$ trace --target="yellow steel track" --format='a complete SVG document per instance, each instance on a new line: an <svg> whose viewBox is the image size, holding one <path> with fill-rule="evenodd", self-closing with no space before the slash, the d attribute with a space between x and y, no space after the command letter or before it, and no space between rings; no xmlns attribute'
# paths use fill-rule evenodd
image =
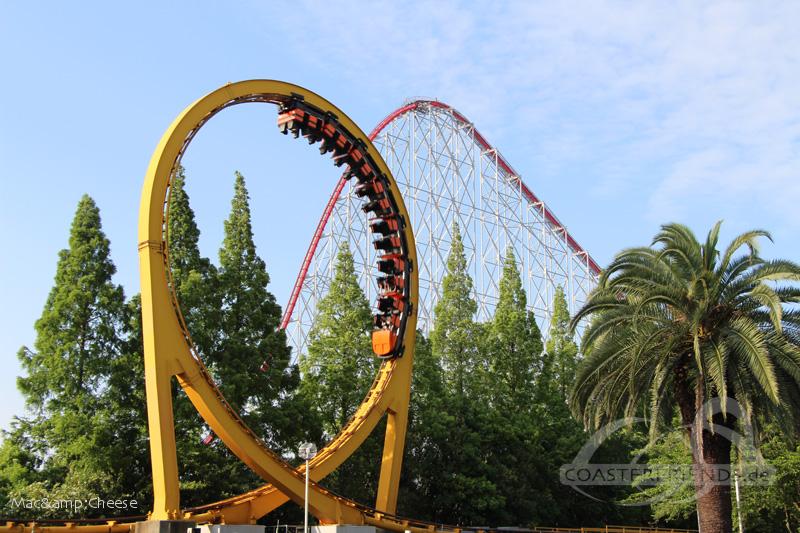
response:
<svg viewBox="0 0 800 533"><path fill-rule="evenodd" d="M0 525L0 533L134 533L136 523L146 519L180 519L203 523L250 524L289 500L303 505L305 467L294 468L273 452L247 426L227 402L194 349L174 291L169 265L169 249L166 234L170 180L195 134L214 114L233 105L258 102L282 105L299 99L323 113L330 113L346 131L354 136L386 179L386 183L406 224L402 227L408 261L414 266L408 274L410 311L404 330L399 356L384 361L366 397L340 433L308 464L311 482L309 509L322 523L365 524L387 530L420 533L446 532L459 533L460 528L399 517L395 514L407 419L416 328L417 278L415 241L405 205L389 168L367 136L343 112L323 98L299 86L272 80L252 80L229 84L192 103L174 120L159 142L148 167L140 204L139 243L148 418L153 470L154 506L150 515L87 520L27 522L13 520ZM208 425L237 456L268 483L256 489L221 501L181 510L171 395L171 381L174 376ZM370 508L329 491L317 483L343 463L364 441L385 414L387 424L376 505ZM530 533L685 532L690 530L650 529L607 526L603 528L533 528Z"/></svg>
<svg viewBox="0 0 800 533"><path fill-rule="evenodd" d="M230 406L195 351L172 286L166 230L170 180L190 142L202 126L218 112L233 105L262 102L283 105L298 100L336 119L341 127L355 137L383 177L400 215L407 221L401 229L406 245L406 258L413 267L408 275L410 311L403 332L401 356L385 360L364 400L344 428L309 464L309 511L323 523L370 524L388 530L432 531L435 525L394 517L406 429L416 328L417 278L415 242L406 208L389 168L369 138L351 119L327 100L301 87L276 80L249 80L226 85L195 101L176 118L163 135L153 155L147 171L140 204L139 244L147 405L153 475L154 503L149 519L189 519L197 522L252 523L290 499L302 506L304 494L304 468L295 469L267 447ZM264 486L235 497L191 509L181 509L170 382L175 377L209 427L238 458L267 482ZM327 490L317 483L340 465L362 444L384 415L388 418L375 508L364 506ZM9 522L0 526L1 531L56 533L78 530L82 533L120 533L129 531L140 517L118 518L103 524L74 521L57 525Z"/></svg>

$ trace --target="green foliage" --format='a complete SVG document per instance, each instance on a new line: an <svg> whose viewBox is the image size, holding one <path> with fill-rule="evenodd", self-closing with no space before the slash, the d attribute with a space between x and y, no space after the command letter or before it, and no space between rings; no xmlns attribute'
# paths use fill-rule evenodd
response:
<svg viewBox="0 0 800 533"><path fill-rule="evenodd" d="M591 318L582 340L586 357L579 368L571 399L573 410L589 427L597 427L619 415L631 416L646 408L653 438L671 418L673 404L678 406L683 427L695 425L697 409L711 399L719 397L723 414L714 415L713 422L729 428L736 421L733 416L726 417L728 397L734 397L744 408L743 416L750 418L753 413L784 424L788 431L800 426L800 312L784 305L799 300L800 290L790 282L800 279L800 267L786 260L765 261L758 254L758 238L769 234L756 230L738 236L723 252L717 251L719 223L709 233L705 242L701 244L687 227L677 224L664 225L654 240L654 247L628 249L618 254L602 276L599 284L572 323ZM730 442L717 434L696 426L692 442L694 464L730 462ZM730 495L727 485L697 499L701 525L709 517L730 524ZM701 475L694 482L699 489L705 485ZM698 420L712 417L701 412Z"/></svg>
<svg viewBox="0 0 800 533"><path fill-rule="evenodd" d="M327 437L332 437L344 426L364 397L374 377L377 365L371 346L372 317L370 305L358 283L352 254L345 243L338 252L334 275L327 294L319 303L317 316L309 334L308 354L301 361L303 376L302 391L311 401L322 422L322 427Z"/></svg>
<svg viewBox="0 0 800 533"><path fill-rule="evenodd" d="M434 308L435 322L431 337L433 353L441 359L444 370L444 376L449 390L462 400L475 383L473 370L478 362L478 339L480 334L478 326L473 319L478 306L472 296L473 282L468 272L467 261L459 227L455 222L452 229L452 239L451 248L447 261L447 270L442 282L442 295Z"/></svg>
<svg viewBox="0 0 800 533"><path fill-rule="evenodd" d="M454 419L446 410L447 399L445 397L443 371L439 360L432 355L431 342L418 330L415 346L414 365L405 452L398 505L398 513L402 516L424 516L436 521L448 521L449 509L445 507L441 496L440 473L449 471L446 443L449 438Z"/></svg>
<svg viewBox="0 0 800 533"><path fill-rule="evenodd" d="M208 258L202 257L198 245L200 234L185 186L185 171L179 167L170 184L169 215L167 230L170 270L176 294L186 325L198 354L207 361L213 356L220 330L221 297L217 271ZM205 446L202 441L206 428L189 399L174 381L173 386L173 410L182 494L182 499L189 505L196 505L224 495L230 495L254 480L251 474L237 465L237 460L219 445ZM135 328L131 338L141 339L141 328ZM142 347L136 345L137 359L143 359ZM222 475L209 476L208 471L226 472Z"/></svg>
<svg viewBox="0 0 800 533"><path fill-rule="evenodd" d="M38 519L55 518L59 519L74 518L83 518L90 514L97 514L90 506L88 502L93 499L108 499L109 488L117 485L108 473L83 464L69 469L63 482L50 483L38 481L13 489L8 495L9 503L6 508L14 511L15 515L28 517L33 515ZM18 502L25 501L46 501L53 502L48 506L37 509L31 509L20 503L12 505L14 501Z"/></svg>
<svg viewBox="0 0 800 533"><path fill-rule="evenodd" d="M542 375L543 382L548 382L565 401L574 382L578 360L578 348L573 339L573 334L570 328L570 317L565 294L562 286L557 286L553 300L551 322L546 347Z"/></svg>
<svg viewBox="0 0 800 533"><path fill-rule="evenodd" d="M764 485L758 484L752 485L742 484L741 489L743 523L746 531L780 531L795 532L800 531L800 482L800 444L793 442L780 432L780 428L775 424L769 424L764 431L765 435L760 447L764 461L775 469L775 476L771 483Z"/></svg>
<svg viewBox="0 0 800 533"><path fill-rule="evenodd" d="M526 298L513 254L508 251L500 284L500 293L493 320L485 324L473 323L474 304L460 292L445 290L436 310L439 314L430 341L418 334L405 466L401 488L400 513L448 523L528 526L538 524L569 526L622 521L633 513L623 514L616 506L584 500L559 482L559 467L573 458L587 438L579 424L570 417L565 397L556 385L554 365L550 365L550 379L543 379L543 342L533 315L526 309ZM471 286L462 245L457 230L445 286L463 291ZM550 342L553 359L566 362L577 356L574 342ZM612 440L621 457L603 456L610 461L625 461L632 445L623 438ZM565 340L570 335L562 326L569 321L565 302L561 304L564 312L554 329L561 325ZM464 370L464 380L458 380L458 369Z"/></svg>
<svg viewBox="0 0 800 533"><path fill-rule="evenodd" d="M17 355L27 375L18 379L18 385L26 400L27 405L40 413L64 413L81 404L84 413L91 408L89 399L100 392L104 381L108 374L108 361L119 352L124 302L123 288L112 283L111 278L116 270L110 258L110 245L101 228L99 209L87 194L80 201L71 228L68 248L60 251L54 286L48 297L42 314L35 326L37 335L33 351L23 347Z"/></svg>
<svg viewBox="0 0 800 533"><path fill-rule="evenodd" d="M33 350L23 347L18 355L26 375L17 381L32 417L16 419L11 432L4 435L2 454L7 461L0 472L0 483L10 496L24 496L43 490L56 494L66 491L89 495L102 491L118 492L122 488L109 473L120 471L120 463L110 445L114 439L114 422L105 406L111 390L112 369L123 353L126 312L122 288L111 281L115 268L110 258L110 244L102 230L99 209L89 196L84 195L79 202L70 230L69 247L60 252L54 285L48 297L42 314L35 326L37 334Z"/></svg>
<svg viewBox="0 0 800 533"><path fill-rule="evenodd" d="M513 250L508 248L503 271L499 284L499 297L493 320L485 327L486 334L483 340L482 355L485 360L483 366L491 380L486 392L498 409L529 414L531 410L536 374L541 362L542 346L541 335L533 313L527 309L527 299L522 283Z"/></svg>
<svg viewBox="0 0 800 533"><path fill-rule="evenodd" d="M730 393L766 423L762 452L778 473L773 486L743 486L743 519L748 530L798 529L797 495L800 490L800 450L779 432L775 421L797 425L800 313L783 305L800 297L792 285L773 281L797 279L800 272L788 261L763 261L755 251L756 231L740 237L723 253L716 252L716 227L702 246L680 226L667 226L657 238L659 249L634 249L619 255L574 323L588 316L584 362L573 339L565 291L555 291L546 346L530 310L513 250L507 250L494 318L478 324L467 257L458 226L453 226L451 251L430 339L418 332L399 514L442 522L474 525L567 526L650 521L650 507L628 509L587 500L559 482L559 466L571 461L588 436L570 414L568 401L590 426L622 413L645 414L666 426L680 397L680 378L694 403L698 382L704 399ZM101 514L84 509L19 510L9 506L9 498L87 499L95 496L134 497L146 510L152 497L144 392L141 305L137 295L126 304L121 288L111 283L114 268L96 205L84 196L73 221L68 248L59 254L56 280L37 326L36 344L18 353L26 375L18 380L30 412L16 419L0 444L0 515L34 518L66 518ZM274 450L287 455L306 439L322 445L346 424L371 384L379 364L370 347L371 310L356 278L352 255L345 245L340 251L329 293L322 300L301 370L291 363L284 333L278 330L281 310L269 289L269 275L254 243L248 195L243 176L237 173L218 269L199 253L199 232L186 190L183 168L172 181L168 232L170 267L177 296L198 354L203 358L229 401ZM203 422L176 384L173 396L183 504L191 507L255 487L260 481L219 442L202 445ZM324 481L325 487L369 505L375 497L383 436L381 424L354 455ZM613 436L595 455L596 462L626 462L634 450L652 462L673 463L692 461L685 439L675 432L643 449L644 436L634 431ZM651 507L654 519L691 527L693 508L682 499L665 498ZM691 495L692 487L659 485L630 498L629 502L669 494ZM600 499L625 498L624 489L593 490ZM748 254L735 256L741 246L751 247Z"/></svg>
<svg viewBox="0 0 800 533"><path fill-rule="evenodd" d="M570 414L568 404L568 390L574 379L574 372L578 359L578 350L569 327L570 318L565 294L561 287L557 287L550 307L552 314L545 347L535 364L537 371L532 404L532 424L538 450L531 460L536 469L535 482L531 482L537 512L534 517L535 523L570 527L579 524L612 523L625 523L638 518L634 514L610 503L619 497L618 492L608 487L601 487L590 491L599 501L591 500L578 495L572 488L561 484L559 474L560 466L571 462L589 437L582 427ZM610 463L627 462L629 451L635 447L634 440L631 435L616 435L597 451L593 460Z"/></svg>
<svg viewBox="0 0 800 533"><path fill-rule="evenodd" d="M640 477L634 485L638 490L626 499L624 503L655 502L650 505L654 519L672 524L680 524L685 526L696 525L694 489L694 484L691 476L672 475L660 476L656 469L652 474L646 474ZM662 438L650 444L638 453L648 464L666 467L680 465L688 469L692 468L692 453L684 433L677 429L673 429Z"/></svg>
<svg viewBox="0 0 800 533"><path fill-rule="evenodd" d="M210 357L210 366L228 401L242 410L246 421L253 423L254 429L260 430L266 441L279 447L284 444L285 427L270 427L268 423L273 417L271 402L279 397L282 392L296 386L299 375L296 368L290 366L290 353L285 334L279 327L281 312L273 294L267 289L269 278L264 262L257 254L253 238L248 194L243 176L237 171L230 215L225 222L225 234L223 244L219 252L220 263L219 282L222 306L219 331L220 337ZM261 363L266 360L269 364L269 372L258 372Z"/></svg>
<svg viewBox="0 0 800 533"><path fill-rule="evenodd" d="M174 212L181 216L171 228L177 246L173 276L182 280L177 286L189 328L198 349L228 402L237 410L249 427L274 449L281 452L292 448L299 438L295 421L299 410L293 394L299 383L299 371L290 361L291 354L284 332L278 329L281 312L273 294L268 290L269 278L264 261L257 254L252 229L248 194L243 176L236 172L230 215L224 223L224 241L219 252L220 266L216 270L200 256L197 246L198 233L179 174L173 188ZM188 501L197 504L242 492L256 485L259 479L216 439L210 447L202 444L200 418L181 393L176 403L185 407L181 411L181 425L189 430L190 438L184 438L178 453L184 465L181 482Z"/></svg>
<svg viewBox="0 0 800 533"><path fill-rule="evenodd" d="M763 467L767 465L774 468L774 478L765 484L745 481L740 482L741 509L734 507L735 515L741 511L745 531L797 531L800 526L800 509L797 504L800 491L800 448L784 436L776 424L766 424L760 446L761 462L757 464L752 457L745 457L737 450L737 460L733 468L742 471L749 467ZM693 484L690 478L682 481L677 476L663 478L655 486L641 486L640 490L625 501L629 503L645 501L655 501L651 506L655 520L679 527L693 527L697 524ZM662 438L640 451L648 464L665 465L683 465L690 469L692 462L691 448L684 434L674 429ZM656 474L646 477L652 479Z"/></svg>
<svg viewBox="0 0 800 533"><path fill-rule="evenodd" d="M458 224L453 224L452 241L447 263L447 271L442 281L442 295L434 308L435 318L431 339L432 354L442 367L445 403L442 408L448 416L447 438L440 445L441 453L447 460L444 471L440 472L438 481L440 488L438 507L447 510L451 521L461 524L485 523L493 509L501 508L506 503L492 479L492 466L486 460L486 443L483 430L490 420L480 394L484 386L481 373L477 371L483 364L479 351L484 329L473 320L477 307L472 295L473 282L468 272L467 261Z"/></svg>
<svg viewBox="0 0 800 533"><path fill-rule="evenodd" d="M3 434L3 441L0 445L0 514L7 516L17 516L20 512L9 505L9 497L14 491L18 491L39 480L40 476L38 472L41 464L41 459L33 450L33 444L29 436L30 432L29 428L22 427L26 422L17 418L12 424L11 430Z"/></svg>
<svg viewBox="0 0 800 533"><path fill-rule="evenodd" d="M535 383L540 366L543 349L541 335L533 314L527 308L527 300L513 251L510 247L506 255L502 276L499 282L499 298L493 319L481 329L484 333L480 347L481 368L483 372L481 394L486 406L484 411L485 427L480 430L486 455L491 466L489 477L504 502L486 515L493 524L527 524L538 521L543 514L536 504L549 492L541 482L540 459L542 453L539 412L532 400L536 391Z"/></svg>
<svg viewBox="0 0 800 533"><path fill-rule="evenodd" d="M375 376L379 361L374 355L371 346L372 317L370 305L358 283L352 254L345 243L338 252L334 275L327 294L319 303L318 314L309 334L308 354L300 360L303 377L300 394L312 408L311 424L307 425L308 438L322 444L322 437L330 439L342 429L364 398ZM382 430L379 426L362 446L326 480L326 485L363 503L372 503L377 487Z"/></svg>
<svg viewBox="0 0 800 533"><path fill-rule="evenodd" d="M217 279L217 270L208 258L202 257L198 246L200 234L185 186L185 170L179 166L170 184L169 203L169 214L167 230L170 269L181 310L195 347L201 356L208 356L213 350L218 331L219 311L221 305Z"/></svg>
<svg viewBox="0 0 800 533"><path fill-rule="evenodd" d="M144 360L143 356L141 299L138 293L130 299L126 306L126 323L123 347L120 354L111 364L107 390L104 396L102 408L105 418L108 422L109 437L106 444L109 453L114 459L114 470L97 473L111 475L119 487L119 493L136 500L142 510L152 499L152 489L146 407L146 397L144 383Z"/></svg>

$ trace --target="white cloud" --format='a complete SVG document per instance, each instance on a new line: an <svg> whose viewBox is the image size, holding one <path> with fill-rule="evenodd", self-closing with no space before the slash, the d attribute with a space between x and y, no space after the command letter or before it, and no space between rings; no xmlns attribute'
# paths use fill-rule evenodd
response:
<svg viewBox="0 0 800 533"><path fill-rule="evenodd" d="M516 136L524 152L541 154L537 162L555 171L572 161L581 161L592 167L599 181L583 183L600 197L640 190L651 221L669 219L711 203L726 219L747 206L774 224L798 226L797 218L788 207L800 205L800 36L800 3L748 3L536 2L482 3L445 1L408 3L306 3L301 9L318 21L298 45L309 56L316 56L319 68L339 71L373 86L376 95L386 88L408 94L442 95L478 124L501 147Z"/></svg>

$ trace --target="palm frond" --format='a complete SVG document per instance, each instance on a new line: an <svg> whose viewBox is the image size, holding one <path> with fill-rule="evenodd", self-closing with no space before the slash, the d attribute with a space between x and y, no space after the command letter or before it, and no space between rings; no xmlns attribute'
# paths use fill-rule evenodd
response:
<svg viewBox="0 0 800 533"><path fill-rule="evenodd" d="M716 222L716 223L709 232L705 243L702 250L703 261L703 265L705 269L710 271L713 270L714 264L719 254L718 250L716 248L718 243L720 228L723 220L721 220Z"/></svg>
<svg viewBox="0 0 800 533"><path fill-rule="evenodd" d="M703 353L704 365L707 371L707 374L716 390L717 395L720 399L722 414L727 415L727 401L728 397L727 374L728 347L724 340L718 340L711 339L705 345Z"/></svg>
<svg viewBox="0 0 800 533"><path fill-rule="evenodd" d="M702 257L699 243L695 235L687 226L676 223L661 225L661 230L653 240L653 244L664 244L663 248L659 251L659 257L666 257L677 261L686 272L699 271L702 267Z"/></svg>
<svg viewBox="0 0 800 533"><path fill-rule="evenodd" d="M800 265L784 260L766 261L758 255L758 240L772 237L764 230L755 230L738 235L721 254L718 249L721 223L714 224L701 245L690 229L682 224L664 224L650 246L620 251L601 276L600 282L570 324L574 327L581 321L588 321L581 344L585 357L580 364L570 399L571 410L590 428L621 414L632 414L646 405L652 437L675 402L682 401L682 415L699 410L703 399L719 399L724 413L730 413L729 395L745 407L749 421L754 413L770 413L777 416L800 405L800 307L792 305L800 302ZM691 400L676 392L682 389L695 392Z"/></svg>
<svg viewBox="0 0 800 533"><path fill-rule="evenodd" d="M723 333L727 338L727 343L733 353L746 363L747 367L761 387L766 396L776 403L778 402L778 385L763 333L752 320L744 317L734 318Z"/></svg>
<svg viewBox="0 0 800 533"><path fill-rule="evenodd" d="M782 321L783 309L781 299L773 289L764 284L759 284L750 291L748 296L763 305L767 309L773 326L778 332L782 332Z"/></svg>
<svg viewBox="0 0 800 533"><path fill-rule="evenodd" d="M736 237L729 245L724 252L718 265L718 272L724 272L727 270L732 258L741 247L746 246L749 248L749 256L757 256L759 251L759 246L758 239L764 237L772 241L770 233L764 230L757 229L746 232Z"/></svg>

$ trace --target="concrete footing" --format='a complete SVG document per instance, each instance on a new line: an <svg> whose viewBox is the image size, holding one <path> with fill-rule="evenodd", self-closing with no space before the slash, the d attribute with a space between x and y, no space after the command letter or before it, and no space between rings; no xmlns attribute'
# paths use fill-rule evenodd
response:
<svg viewBox="0 0 800 533"><path fill-rule="evenodd" d="M148 520L150 521L138 522L135 526L135 533L193 533L192 529L196 527L196 523L191 521L173 520Z"/></svg>
<svg viewBox="0 0 800 533"><path fill-rule="evenodd" d="M382 531L373 526L357 525L320 525L309 527L310 533L379 533Z"/></svg>
<svg viewBox="0 0 800 533"><path fill-rule="evenodd" d="M265 533L265 526L255 525L218 524L213 524L209 525L204 525L200 526L200 533Z"/></svg>

